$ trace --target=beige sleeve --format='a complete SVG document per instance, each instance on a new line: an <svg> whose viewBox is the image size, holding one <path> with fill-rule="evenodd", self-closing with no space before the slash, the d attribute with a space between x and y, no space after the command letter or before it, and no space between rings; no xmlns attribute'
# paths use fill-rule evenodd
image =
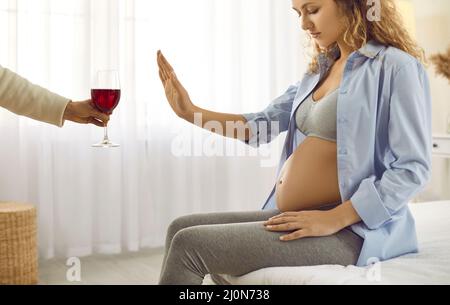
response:
<svg viewBox="0 0 450 305"><path fill-rule="evenodd" d="M58 126L62 127L64 123L63 115L70 100L53 93L46 89L39 86L35 85L11 71L0 66L0 106L5 108L10 111L20 115L26 116L30 118Z"/></svg>

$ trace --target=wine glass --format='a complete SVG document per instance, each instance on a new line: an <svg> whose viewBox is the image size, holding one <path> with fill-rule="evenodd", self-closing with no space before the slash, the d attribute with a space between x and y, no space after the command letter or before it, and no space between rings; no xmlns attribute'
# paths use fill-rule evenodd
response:
<svg viewBox="0 0 450 305"><path fill-rule="evenodd" d="M94 104L98 110L106 114L112 114L113 111L117 106L120 100L121 94L120 86L119 75L118 71L114 70L105 70L103 71L98 71L95 75L91 91L91 97ZM108 128L105 124L104 131L104 139L100 143L92 145L94 147L110 148L115 147L120 147L120 145L114 143L109 140L108 133Z"/></svg>

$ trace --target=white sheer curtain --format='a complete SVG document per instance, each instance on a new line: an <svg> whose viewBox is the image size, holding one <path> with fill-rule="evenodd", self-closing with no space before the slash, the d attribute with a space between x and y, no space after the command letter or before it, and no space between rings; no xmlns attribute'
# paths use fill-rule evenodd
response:
<svg viewBox="0 0 450 305"><path fill-rule="evenodd" d="M167 226L176 216L198 212L260 209L274 182L283 136L268 147L256 150L236 141L211 134L176 117L166 101L157 72L156 51L161 48L172 63L195 103L201 107L220 112L240 113L260 111L292 84L299 80L305 69L300 25L289 0L0 0L0 64L13 70L33 81L69 98L81 100L89 98L91 76L98 69L119 69L121 79L122 99L110 122L110 137L123 146L119 149L94 149L89 146L102 138L102 129L67 123L63 129L22 118L0 109L0 199L34 203L39 210L39 245L41 258L83 256L95 253L118 253L122 251L136 251L143 247L158 247L163 245ZM227 153L224 149L215 154L194 154L195 143L208 143L212 137L217 148L226 144L244 151L244 156ZM193 151L189 155L189 143Z"/></svg>

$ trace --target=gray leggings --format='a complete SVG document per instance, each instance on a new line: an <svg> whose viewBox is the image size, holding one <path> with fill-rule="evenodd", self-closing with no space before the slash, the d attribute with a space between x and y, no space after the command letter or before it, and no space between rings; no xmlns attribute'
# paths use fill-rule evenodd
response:
<svg viewBox="0 0 450 305"><path fill-rule="evenodd" d="M234 276L241 276L260 269L271 267L306 266L312 266L328 264L339 265L355 265L358 259L362 247L363 239L347 228L332 236L316 238L308 238L286 242L279 241L279 237L287 233L269 232L263 227L263 222L281 213L277 210L271 211L234 212L190 215L176 219L169 227L166 243L166 250L160 280L160 285L201 285L206 275L210 274L216 282L220 281L219 274L226 274Z"/></svg>

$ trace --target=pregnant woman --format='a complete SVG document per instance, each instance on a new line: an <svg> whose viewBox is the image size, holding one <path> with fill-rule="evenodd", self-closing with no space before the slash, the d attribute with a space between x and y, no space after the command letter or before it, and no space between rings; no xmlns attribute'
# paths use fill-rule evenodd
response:
<svg viewBox="0 0 450 305"><path fill-rule="evenodd" d="M175 220L169 227L160 284L201 284L208 273L219 283L223 283L220 274L239 276L267 267L293 266L308 266L330 264L362 266L418 251L414 221L407 204L429 182L431 167L431 102L428 79L422 64L424 55L405 30L393 0L381 0L373 7L368 6L367 1L351 0L292 0L293 8L299 15L302 28L311 38L315 54L304 78L274 101L263 112L238 115L212 112L195 106L170 65L159 50L157 56L160 76L170 105L179 117L194 124L194 114L201 114L204 122L219 121L225 130L227 121L242 127L225 134L255 147L268 143L281 132L288 131L276 184L262 211L238 212L190 215ZM276 130L266 127L277 121L280 128Z"/></svg>

